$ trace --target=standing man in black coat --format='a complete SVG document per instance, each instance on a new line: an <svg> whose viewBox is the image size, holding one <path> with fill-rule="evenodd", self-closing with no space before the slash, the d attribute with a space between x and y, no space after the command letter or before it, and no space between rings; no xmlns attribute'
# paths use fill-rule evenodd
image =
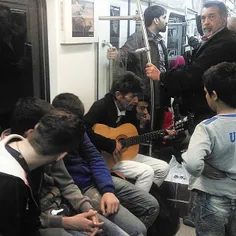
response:
<svg viewBox="0 0 236 236"><path fill-rule="evenodd" d="M236 61L236 36L226 28L228 11L225 5L223 2L215 1L211 1L204 4L201 16L201 22L204 35L202 40L192 60L192 63L181 69L176 70L174 69L163 73L152 64L147 64L146 71L147 76L153 80L157 80L161 82L162 86L167 89L170 94L174 97L177 95L181 95L183 99L183 106L186 111L190 111L195 114L194 123L197 124L204 119L212 116L212 112L207 105L203 88L202 77L203 73L212 66L224 61L228 62L232 62Z"/></svg>

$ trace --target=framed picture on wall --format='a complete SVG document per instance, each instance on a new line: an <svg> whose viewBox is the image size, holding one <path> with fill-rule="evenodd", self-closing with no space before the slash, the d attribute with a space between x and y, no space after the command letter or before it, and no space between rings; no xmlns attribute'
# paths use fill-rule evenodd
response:
<svg viewBox="0 0 236 236"><path fill-rule="evenodd" d="M95 28L96 23L95 4L95 0L60 0L60 18L61 16L60 22L61 40L61 44L84 44L98 42L98 39Z"/></svg>

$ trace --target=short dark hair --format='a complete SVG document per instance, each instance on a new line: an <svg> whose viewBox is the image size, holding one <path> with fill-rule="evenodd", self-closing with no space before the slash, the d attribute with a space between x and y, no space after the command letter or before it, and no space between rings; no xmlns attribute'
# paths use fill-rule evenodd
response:
<svg viewBox="0 0 236 236"><path fill-rule="evenodd" d="M151 25L154 19L154 18L158 18L163 15L167 12L163 7L156 5L155 5L148 7L144 12L144 14L145 26L148 27Z"/></svg>
<svg viewBox="0 0 236 236"><path fill-rule="evenodd" d="M79 98L79 97L71 93L62 93L58 95L53 99L52 104L55 108L59 109L66 110L76 115L78 115L81 120L84 114L84 106L82 102Z"/></svg>
<svg viewBox="0 0 236 236"><path fill-rule="evenodd" d="M210 2L206 2L203 6L203 8L207 8L216 6L217 7L218 7L220 15L222 16L226 16L227 18L228 12L226 5L222 2L218 1L208 1Z"/></svg>
<svg viewBox="0 0 236 236"><path fill-rule="evenodd" d="M213 66L206 71L203 76L203 83L209 94L211 96L214 90L217 94L218 98L228 106L232 108L236 108L236 63L233 63L223 62Z"/></svg>
<svg viewBox="0 0 236 236"><path fill-rule="evenodd" d="M143 85L141 79L132 72L131 71L127 71L119 75L118 76L118 77L113 81L112 86L110 91L114 96L117 90L118 91L122 94L125 95L130 92L133 93L137 94L141 94L143 91Z"/></svg>
<svg viewBox="0 0 236 236"><path fill-rule="evenodd" d="M39 98L31 97L25 97L27 98L22 98L18 100L14 107L11 119L11 133L22 135L24 135L25 132L30 129L33 129L35 126L44 115L50 112L54 109L52 105L46 101Z"/></svg>
<svg viewBox="0 0 236 236"><path fill-rule="evenodd" d="M39 122L36 128L29 134L27 138L29 142L36 152L40 155L57 155L64 152L68 152L72 151L77 150L80 144L83 139L85 128L83 121L76 115L65 111L55 110L43 116L43 118Z"/></svg>

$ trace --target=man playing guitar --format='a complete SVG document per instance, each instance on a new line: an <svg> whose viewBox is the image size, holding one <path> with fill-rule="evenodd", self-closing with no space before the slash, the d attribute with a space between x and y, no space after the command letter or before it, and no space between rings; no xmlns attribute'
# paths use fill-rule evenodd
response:
<svg viewBox="0 0 236 236"><path fill-rule="evenodd" d="M84 120L87 127L90 138L99 151L105 151L110 154L110 158L120 158L121 161L119 161L112 167L112 171L118 171L124 174L124 176L135 181L135 185L146 191L149 191L153 182L159 186L160 186L166 177L169 171L169 165L164 161L140 154L123 160L118 156L122 155L123 150L122 141L122 134L118 135L102 135L102 132L96 132L96 124L102 124L108 126L107 128L112 127L111 130L113 131L122 124L131 123L139 132L144 128L146 123L150 118L145 103L141 103L136 107L139 101L138 96L142 94L142 84L140 78L133 73L128 71L119 76L113 83L111 90L105 97L95 102L84 117ZM127 128L126 133L128 133L131 128ZM133 135L128 135L123 137L126 138L132 136Z"/></svg>

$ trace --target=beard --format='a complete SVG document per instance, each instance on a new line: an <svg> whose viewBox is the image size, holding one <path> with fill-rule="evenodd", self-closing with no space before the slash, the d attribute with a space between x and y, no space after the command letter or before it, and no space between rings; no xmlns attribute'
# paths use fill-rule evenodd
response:
<svg viewBox="0 0 236 236"><path fill-rule="evenodd" d="M212 28L208 27L210 28L203 28L204 35L206 36L210 36L213 32L212 33Z"/></svg>
<svg viewBox="0 0 236 236"><path fill-rule="evenodd" d="M158 32L164 32L162 33L166 32L166 27L168 26L164 26L158 30L160 31Z"/></svg>

